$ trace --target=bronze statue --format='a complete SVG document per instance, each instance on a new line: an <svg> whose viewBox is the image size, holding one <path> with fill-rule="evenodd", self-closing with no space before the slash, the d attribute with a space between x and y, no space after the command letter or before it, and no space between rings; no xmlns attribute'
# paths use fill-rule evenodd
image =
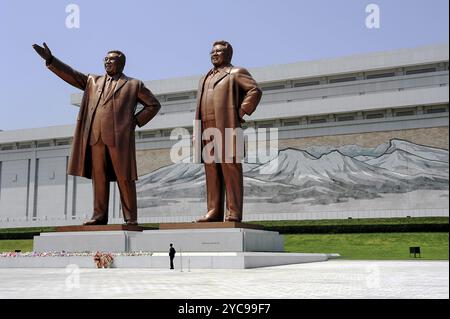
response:
<svg viewBox="0 0 450 319"><path fill-rule="evenodd" d="M214 67L200 80L197 96L196 120L201 126L200 130L194 130L194 147L196 151L196 160L199 161L200 150L214 139L203 134L207 129L214 128L220 132L220 139L213 152L225 155L220 158L208 163L201 157L205 167L207 195L207 214L196 221L199 222L224 222L224 196L226 192L226 212L225 221L238 222L242 221L243 203L243 174L241 161L236 157L236 144L231 155L227 153L226 143L227 129L241 128L241 123L245 122L242 116L253 114L262 96L262 92L256 82L245 68L235 67L231 64L233 50L231 44L225 41L216 41L210 53L211 61ZM201 132L203 139L195 135ZM225 160L231 157L231 161Z"/></svg>
<svg viewBox="0 0 450 319"><path fill-rule="evenodd" d="M68 169L68 174L92 179L94 194L94 209L92 218L83 225L106 225L108 221L108 209L110 185L110 181L116 181L119 187L124 220L127 225L137 225L137 205L135 181L137 177L135 146L135 125L141 127L150 121L160 110L160 104L150 90L139 80L127 77L123 72L126 60L125 55L119 51L110 51L104 59L105 75L83 74L73 69L53 56L45 42L44 47L34 44L33 48L46 62L46 66L59 77L68 83L84 91L83 99L79 110ZM135 114L138 101L144 107L139 113Z"/></svg>

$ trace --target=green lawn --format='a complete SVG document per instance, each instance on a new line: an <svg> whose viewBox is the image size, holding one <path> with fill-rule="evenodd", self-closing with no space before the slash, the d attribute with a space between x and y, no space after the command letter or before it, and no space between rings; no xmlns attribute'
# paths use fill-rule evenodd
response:
<svg viewBox="0 0 450 319"><path fill-rule="evenodd" d="M342 259L385 260L403 260L414 259L409 256L409 246L421 246L422 260L448 260L449 256L449 233L368 233L366 234L290 234L284 235L285 243L285 251L290 252L319 253L339 253Z"/></svg>
<svg viewBox="0 0 450 319"><path fill-rule="evenodd" d="M421 260L448 260L449 256L449 233L368 233L366 234L291 234L283 235L285 240L285 248L287 252L320 253L339 253L342 259L383 260L402 260L415 259L409 256L409 246L420 246L422 254ZM32 251L32 240L0 240L0 252L11 251L19 249L23 252Z"/></svg>
<svg viewBox="0 0 450 319"><path fill-rule="evenodd" d="M27 240L0 240L0 252L12 252L19 249L23 252L33 251L33 240L29 239L25 239Z"/></svg>

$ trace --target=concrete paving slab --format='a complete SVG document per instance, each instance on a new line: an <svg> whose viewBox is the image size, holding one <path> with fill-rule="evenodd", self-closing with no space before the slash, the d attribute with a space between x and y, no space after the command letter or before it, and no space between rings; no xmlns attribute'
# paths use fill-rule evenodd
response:
<svg viewBox="0 0 450 319"><path fill-rule="evenodd" d="M252 269L228 269L224 270L212 269L171 270L151 269L85 269L71 266L61 269L0 269L0 298L95 298L99 299L118 298L175 299L242 299L246 298L263 299L271 298L280 299L300 299L345 298L358 299L362 298L381 299L404 298L408 299L449 298L449 261L362 261L332 260L328 262L300 264Z"/></svg>

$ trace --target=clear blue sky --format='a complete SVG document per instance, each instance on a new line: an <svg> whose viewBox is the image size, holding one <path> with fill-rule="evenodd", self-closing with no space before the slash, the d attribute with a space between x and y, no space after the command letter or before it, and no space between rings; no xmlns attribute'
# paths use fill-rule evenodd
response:
<svg viewBox="0 0 450 319"><path fill-rule="evenodd" d="M225 39L232 43L235 51L233 64L249 68L362 53L448 42L449 32L448 0L255 0L154 0L150 1L138 0L117 1L91 0L45 0L35 1L13 0L0 0L1 68L3 75L0 79L0 130L9 130L71 124L76 120L77 108L70 104L70 93L80 92L62 81L45 68L44 63L31 47L33 43L47 43L55 56L82 72L104 74L102 59L109 49L123 50L127 56L126 75L143 80L151 80L193 75L205 73L210 67L209 52L212 42L218 39ZM380 8L381 24L379 29L368 29L365 24L366 14L365 9L369 3L376 3ZM80 7L80 29L66 27L66 6L73 3Z"/></svg>

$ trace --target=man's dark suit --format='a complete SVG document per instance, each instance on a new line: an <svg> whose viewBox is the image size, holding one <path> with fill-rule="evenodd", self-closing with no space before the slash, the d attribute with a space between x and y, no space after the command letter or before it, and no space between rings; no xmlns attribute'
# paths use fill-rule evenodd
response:
<svg viewBox="0 0 450 319"><path fill-rule="evenodd" d="M106 225L108 216L109 186L109 181L118 181L124 217L125 221L136 222L137 217L135 181L137 177L135 146L135 130L136 124L140 127L146 124L156 115L160 108L160 104L153 94L144 85L141 81L128 77L123 74L118 78L110 92L104 92L107 76L80 73L54 57L46 66L58 76L70 84L84 91L83 97L78 115L68 170L68 174L94 179L94 214L92 218ZM139 113L135 114L137 103L141 103L144 107Z"/></svg>
<svg viewBox="0 0 450 319"><path fill-rule="evenodd" d="M173 261L175 257L176 252L175 248L172 247L174 246L170 246L169 252L170 262L170 269L174 269L174 266Z"/></svg>

